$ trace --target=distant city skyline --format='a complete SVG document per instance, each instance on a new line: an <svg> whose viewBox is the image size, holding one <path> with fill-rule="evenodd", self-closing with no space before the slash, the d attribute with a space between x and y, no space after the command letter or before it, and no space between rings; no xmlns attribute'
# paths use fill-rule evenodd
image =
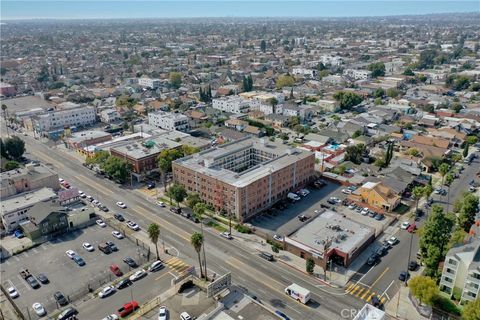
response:
<svg viewBox="0 0 480 320"><path fill-rule="evenodd" d="M31 19L82 19L163 18L182 18L217 17L355 17L410 15L480 12L480 2L475 0L451 1L444 0L430 1L398 1L394 0L372 1L351 0L347 1L275 1L271 0L255 1L206 1L200 0L178 1L121 1L113 0L91 1L31 1L1 1L1 20Z"/></svg>

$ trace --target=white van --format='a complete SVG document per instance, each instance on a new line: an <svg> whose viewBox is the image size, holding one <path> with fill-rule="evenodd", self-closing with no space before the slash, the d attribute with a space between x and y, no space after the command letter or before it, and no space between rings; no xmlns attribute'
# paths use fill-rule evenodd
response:
<svg viewBox="0 0 480 320"><path fill-rule="evenodd" d="M288 199L295 201L299 201L301 199L297 194L293 193L288 193L287 196Z"/></svg>

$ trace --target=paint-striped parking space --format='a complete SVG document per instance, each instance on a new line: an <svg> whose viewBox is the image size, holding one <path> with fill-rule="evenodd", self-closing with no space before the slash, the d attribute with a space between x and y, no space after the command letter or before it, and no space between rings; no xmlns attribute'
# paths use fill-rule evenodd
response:
<svg viewBox="0 0 480 320"><path fill-rule="evenodd" d="M376 292L370 289L370 288L359 283L352 283L350 282L346 287L345 292L350 295L354 296L368 303L375 296L380 300L383 305L387 301L386 297L382 296L382 297Z"/></svg>
<svg viewBox="0 0 480 320"><path fill-rule="evenodd" d="M165 261L164 260L164 264L177 273L180 274L186 271L186 270L191 266L187 264L180 259L175 257L173 257L169 259Z"/></svg>

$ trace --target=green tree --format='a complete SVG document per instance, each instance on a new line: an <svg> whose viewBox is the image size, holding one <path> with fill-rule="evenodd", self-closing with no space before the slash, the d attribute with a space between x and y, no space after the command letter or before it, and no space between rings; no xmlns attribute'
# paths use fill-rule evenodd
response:
<svg viewBox="0 0 480 320"><path fill-rule="evenodd" d="M350 161L356 164L360 164L365 156L369 154L368 153L365 145L363 144L359 144L357 145L349 146L346 148L345 159L346 161Z"/></svg>
<svg viewBox="0 0 480 320"><path fill-rule="evenodd" d="M464 243L464 240L467 235L467 231L466 233L462 228L457 226L453 232L448 244L448 249L460 245Z"/></svg>
<svg viewBox="0 0 480 320"><path fill-rule="evenodd" d="M422 69L426 69L433 68L435 64L435 59L438 53L436 50L428 49L429 50L424 50L420 53L419 60L417 64L417 68L421 70Z"/></svg>
<svg viewBox="0 0 480 320"><path fill-rule="evenodd" d="M195 232L191 235L191 237L190 241L192 245L197 253L201 277L202 279L204 276L202 266L201 255L200 255L204 240L203 236L201 233Z"/></svg>
<svg viewBox="0 0 480 320"><path fill-rule="evenodd" d="M202 219L204 214L205 214L206 209L206 205L203 203L199 202L198 204L197 202L193 208L193 212L198 219L200 220Z"/></svg>
<svg viewBox="0 0 480 320"><path fill-rule="evenodd" d="M290 87L294 85L295 84L295 80L294 79L291 75L287 74L283 75L280 75L277 80L276 83L277 90L278 89L280 89L284 87Z"/></svg>
<svg viewBox="0 0 480 320"><path fill-rule="evenodd" d="M396 88L391 88L387 89L386 93L388 97L392 98L396 98L396 97L400 96L401 92Z"/></svg>
<svg viewBox="0 0 480 320"><path fill-rule="evenodd" d="M386 167L388 167L393 157L394 147L394 141L390 141L389 143L388 141L387 151L385 155L385 160L384 158L385 166Z"/></svg>
<svg viewBox="0 0 480 320"><path fill-rule="evenodd" d="M447 163L443 163L439 166L438 170L442 177L442 187L444 184L445 175L449 172L450 168L450 167Z"/></svg>
<svg viewBox="0 0 480 320"><path fill-rule="evenodd" d="M445 185L449 186L453 183L454 179L453 173L449 172L445 175Z"/></svg>
<svg viewBox="0 0 480 320"><path fill-rule="evenodd" d="M435 298L439 294L439 290L436 284L435 280L429 277L420 275L412 278L409 282L410 293L419 300L421 304L432 306Z"/></svg>
<svg viewBox="0 0 480 320"><path fill-rule="evenodd" d="M470 85L470 80L468 77L464 76L458 76L455 80L452 87L454 90L459 91L466 90Z"/></svg>
<svg viewBox="0 0 480 320"><path fill-rule="evenodd" d="M10 160L5 163L5 170L8 171L13 170L19 168L19 163L16 161Z"/></svg>
<svg viewBox="0 0 480 320"><path fill-rule="evenodd" d="M183 186L179 184L175 183L169 187L167 192L169 196L170 197L174 199L177 203L177 206L180 206L180 203L184 201L184 200L187 196L187 193L184 187L185 186Z"/></svg>
<svg viewBox="0 0 480 320"><path fill-rule="evenodd" d="M478 141L478 137L474 136L467 136L466 140L466 144L467 143L471 145L475 145Z"/></svg>
<svg viewBox="0 0 480 320"><path fill-rule="evenodd" d="M182 145L182 147L181 147L183 155L186 156L191 155L197 153L201 151L198 147L195 147L187 145Z"/></svg>
<svg viewBox="0 0 480 320"><path fill-rule="evenodd" d="M463 310L462 317L463 320L476 320L480 319L480 298L477 298L476 300L468 302L465 306Z"/></svg>
<svg viewBox="0 0 480 320"><path fill-rule="evenodd" d="M406 154L411 156L418 157L420 154L419 150L415 148L409 148L406 152Z"/></svg>
<svg viewBox="0 0 480 320"><path fill-rule="evenodd" d="M411 68L408 67L404 70L403 75L410 76L415 76L415 75Z"/></svg>
<svg viewBox="0 0 480 320"><path fill-rule="evenodd" d="M463 106L459 103L456 103L452 104L451 108L455 113L459 113L463 108Z"/></svg>
<svg viewBox="0 0 480 320"><path fill-rule="evenodd" d="M260 44L260 48L262 52L265 52L266 50L267 44L266 46L266 41L264 40L262 40Z"/></svg>
<svg viewBox="0 0 480 320"><path fill-rule="evenodd" d="M423 189L424 193L424 196L428 199L433 192L433 187L430 183L426 185L425 185Z"/></svg>
<svg viewBox="0 0 480 320"><path fill-rule="evenodd" d="M382 98L384 97L386 93L384 89L382 88L377 88L374 92L374 97L377 98Z"/></svg>
<svg viewBox="0 0 480 320"><path fill-rule="evenodd" d="M315 264L314 260L311 258L307 258L306 261L306 272L310 274L313 274L314 270Z"/></svg>
<svg viewBox="0 0 480 320"><path fill-rule="evenodd" d="M137 103L135 99L127 95L122 95L118 97L117 97L115 102L116 106L123 107L125 107L129 109L133 108L133 106Z"/></svg>
<svg viewBox="0 0 480 320"><path fill-rule="evenodd" d="M201 199L198 193L189 193L186 200L187 207L193 209L196 205L197 204L201 202Z"/></svg>
<svg viewBox="0 0 480 320"><path fill-rule="evenodd" d="M107 160L99 166L105 171L106 175L107 174L113 178L113 179L117 180L121 183L125 183L128 177L131 170L131 164L127 161L123 159L119 158L115 156L109 156Z"/></svg>
<svg viewBox="0 0 480 320"><path fill-rule="evenodd" d="M342 110L349 110L363 101L363 98L359 95L355 93L351 92L343 91L338 91L340 92L336 92L333 96L336 101L338 101Z"/></svg>
<svg viewBox="0 0 480 320"><path fill-rule="evenodd" d="M0 138L0 149L1 157L6 158L8 158L8 155L2 138ZM287 139L288 141L288 136Z"/></svg>
<svg viewBox="0 0 480 320"><path fill-rule="evenodd" d="M425 223L420 232L420 247L426 268L426 274L430 276L437 276L438 264L445 255L448 244L454 223L454 217L450 214L443 214L443 208L435 204Z"/></svg>
<svg viewBox="0 0 480 320"><path fill-rule="evenodd" d="M159 155L157 159L157 163L159 168L161 172L163 182L165 190L166 190L167 186L166 181L166 175L167 173L172 171L172 162L177 159L183 157L183 153L180 150L176 149L169 149L167 150L163 150Z"/></svg>
<svg viewBox="0 0 480 320"><path fill-rule="evenodd" d="M369 65L368 65L367 69L372 72L372 77L374 78L385 75L385 64L382 62L377 62Z"/></svg>
<svg viewBox="0 0 480 320"><path fill-rule="evenodd" d="M469 143L467 142L464 147L463 152L462 154L465 159L468 155L469 149Z"/></svg>
<svg viewBox="0 0 480 320"><path fill-rule="evenodd" d="M479 198L473 194L469 193L466 193L461 200L461 205L458 216L458 224L464 231L468 232L475 221L475 218L479 202Z"/></svg>
<svg viewBox="0 0 480 320"><path fill-rule="evenodd" d="M96 151L93 156L87 158L85 163L88 165L93 164L99 164L103 163L108 159L110 155L107 151L101 150L100 151Z"/></svg>
<svg viewBox="0 0 480 320"><path fill-rule="evenodd" d="M171 86L176 89L180 88L180 87L182 84L182 74L178 72L170 72L169 78Z"/></svg>
<svg viewBox="0 0 480 320"><path fill-rule="evenodd" d="M362 131L361 130L357 130L352 134L352 138L354 139L362 135Z"/></svg>
<svg viewBox="0 0 480 320"><path fill-rule="evenodd" d="M4 143L4 147L9 159L17 160L22 157L25 151L25 142L17 136L15 136L5 139Z"/></svg>
<svg viewBox="0 0 480 320"><path fill-rule="evenodd" d="M418 205L420 200L424 195L424 191L423 187L417 186L413 188L412 193L415 199L416 203L416 212L418 212Z"/></svg>
<svg viewBox="0 0 480 320"><path fill-rule="evenodd" d="M148 227L147 231L149 238L155 246L156 251L157 261L159 258L158 245L158 241L160 234L160 229L159 225L155 223L151 223Z"/></svg>

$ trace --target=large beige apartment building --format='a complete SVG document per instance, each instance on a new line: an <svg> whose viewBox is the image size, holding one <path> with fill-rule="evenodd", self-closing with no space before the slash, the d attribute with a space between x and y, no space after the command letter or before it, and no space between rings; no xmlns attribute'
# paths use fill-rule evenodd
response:
<svg viewBox="0 0 480 320"><path fill-rule="evenodd" d="M289 192L294 191L307 183L314 174L315 157L313 153L263 139L247 138L226 144L177 160L173 164L173 180L185 186L188 192L197 192L203 201L213 205L218 210L225 210L242 222L247 220L259 212L271 206L278 201L286 197Z"/></svg>

